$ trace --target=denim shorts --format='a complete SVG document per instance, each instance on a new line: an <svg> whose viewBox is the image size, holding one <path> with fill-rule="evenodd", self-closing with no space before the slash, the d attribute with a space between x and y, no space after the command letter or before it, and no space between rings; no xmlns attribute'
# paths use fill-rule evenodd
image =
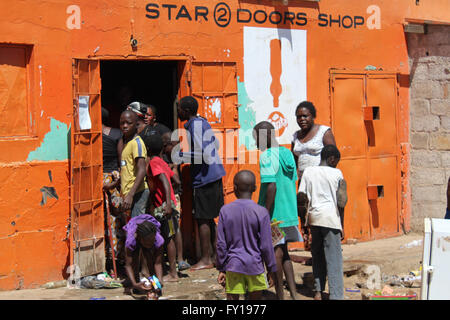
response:
<svg viewBox="0 0 450 320"><path fill-rule="evenodd" d="M133 200L131 212L131 218L133 218L142 214L146 213L147 206L147 202L149 197L149 189L144 189L144 190L134 195Z"/></svg>
<svg viewBox="0 0 450 320"><path fill-rule="evenodd" d="M288 227L280 227L281 230L285 233L285 237L279 241L276 245L280 245L291 242L303 242L303 239L299 231L298 226L290 226Z"/></svg>

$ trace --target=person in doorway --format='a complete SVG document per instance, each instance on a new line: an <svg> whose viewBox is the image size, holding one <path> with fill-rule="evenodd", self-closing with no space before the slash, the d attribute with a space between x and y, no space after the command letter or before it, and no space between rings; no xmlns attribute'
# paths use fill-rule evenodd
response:
<svg viewBox="0 0 450 320"><path fill-rule="evenodd" d="M102 119L103 163L103 174L104 172L103 190L107 192L113 209L111 214L116 215L119 213L119 209L121 202L120 192L119 192L118 188L120 184L120 177L119 170L121 153L123 149L122 133L119 129L110 127L105 124L108 122L109 114L108 110L102 107Z"/></svg>
<svg viewBox="0 0 450 320"><path fill-rule="evenodd" d="M148 106L140 102L132 102L127 106L126 110L129 110L134 112L137 116L137 124L136 126L138 135L143 139L144 139L144 134L143 136L142 132L146 126L145 121L146 114L148 109Z"/></svg>
<svg viewBox="0 0 450 320"><path fill-rule="evenodd" d="M149 185L152 185L151 192L151 201L154 207L153 214L161 224L161 229L167 248L167 255L169 262L169 273L164 277L164 281L170 282L174 282L178 281L178 277L176 265L176 256L175 235L180 232L178 225L178 218L179 214L176 210L176 201L174 192L172 187L171 180L173 173L168 165L161 157L163 146L163 142L161 136L156 134L145 137L145 142L149 158L149 162L147 172L147 177L149 181Z"/></svg>
<svg viewBox="0 0 450 320"><path fill-rule="evenodd" d="M190 152L180 152L179 156L187 162L191 163L191 174L193 190L193 198L194 218L197 222L199 233L201 252L201 256L199 260L190 270L196 270L214 268L216 241L216 225L214 220L219 214L220 209L224 203L224 199L222 177L226 174L218 154L218 143L209 123L204 117L197 116L198 104L197 100L191 96L187 96L180 99L178 106L178 116L181 121L188 120L184 126L188 133L188 142L190 146Z"/></svg>
<svg viewBox="0 0 450 320"><path fill-rule="evenodd" d="M116 259L120 262L124 262L124 252L123 248L124 240L124 236L122 229L126 222L124 215L120 210L122 199L120 195L120 177L119 170L121 153L123 149L123 143L121 130L107 126L109 117L109 113L107 109L103 107L101 108L102 116L102 130L103 152L103 189L106 194L105 201L107 201L111 210L110 225L111 223L111 236L113 240L113 248L109 248L114 251ZM107 254L108 265L112 258L110 253Z"/></svg>
<svg viewBox="0 0 450 320"><path fill-rule="evenodd" d="M260 167L261 183L258 204L267 208L273 221L281 222L279 226L285 234L285 237L279 242L275 244L275 254L277 265L277 275L275 283L275 287L278 299L284 300L283 285L283 272L284 272L292 300L297 300L297 294L293 266L288 252L287 243L302 241L298 228L298 223L296 193L296 184L297 176L295 162L292 154L287 148L278 145L275 136L275 129L273 125L265 120L257 124L254 128L253 134L258 148L261 152L260 159Z"/></svg>
<svg viewBox="0 0 450 320"><path fill-rule="evenodd" d="M445 219L450 219L450 177L449 177L447 189L447 206L446 210Z"/></svg>
<svg viewBox="0 0 450 320"><path fill-rule="evenodd" d="M309 208L307 222L311 229L312 240L311 249L313 264L314 286L315 293L314 300L322 300L327 274L328 278L329 296L330 300L340 300L344 298L343 285L343 267L341 241L344 237L344 210L347 200L346 183L340 170L336 168L340 158L340 154L336 146L332 145L326 145L321 152L321 162L319 166L313 166L305 169L299 188L299 192L305 196L309 204Z"/></svg>
<svg viewBox="0 0 450 320"><path fill-rule="evenodd" d="M142 132L143 135L145 136L153 134L157 134L161 136L166 135L170 137L171 131L168 127L161 123L157 122L157 111L156 107L152 105L148 105L147 108L144 119L145 126Z"/></svg>
<svg viewBox="0 0 450 320"><path fill-rule="evenodd" d="M164 240L159 231L160 224L152 215L144 214L132 218L123 228L126 232L126 241L125 245L126 251L126 260L125 269L127 277L123 285L127 294L131 294L131 289L138 291L138 293L150 291L150 288L146 287L143 282L140 282L139 269L141 264L140 257L144 256L147 262L149 274L145 276L155 275L163 285L162 274L163 276L162 264L163 248Z"/></svg>
<svg viewBox="0 0 450 320"><path fill-rule="evenodd" d="M317 113L314 104L308 101L302 101L297 107L295 111L296 118L300 129L294 133L291 145L291 150L294 154L294 158L297 164L297 172L300 182L301 182L303 171L310 166L318 166L320 162L320 154L324 145L336 145L335 139L330 127L323 125L317 124L314 122ZM298 214L300 218L302 226L301 230L304 240L305 249L309 250L310 241L309 236L309 230L305 225L305 218L307 209L305 205L305 200L298 194Z"/></svg>
<svg viewBox="0 0 450 320"><path fill-rule="evenodd" d="M144 142L137 134L137 116L135 112L127 110L121 113L120 122L120 128L123 134L124 146L121 158L121 192L123 199L122 209L125 211L131 210L131 218L145 213L149 194L148 186L145 180L146 174L146 160L147 154Z"/></svg>
<svg viewBox="0 0 450 320"><path fill-rule="evenodd" d="M217 258L216 267L219 272L218 283L225 287L228 300L239 300L239 295L247 293L250 300L261 300L263 290L267 289L264 265L266 266L268 273L269 287L273 286L277 266L273 248L269 213L266 208L255 203L251 198L256 189L255 175L250 171L244 170L239 172L233 177L234 191L237 198L234 202L223 206L220 211L219 216L217 239Z"/></svg>

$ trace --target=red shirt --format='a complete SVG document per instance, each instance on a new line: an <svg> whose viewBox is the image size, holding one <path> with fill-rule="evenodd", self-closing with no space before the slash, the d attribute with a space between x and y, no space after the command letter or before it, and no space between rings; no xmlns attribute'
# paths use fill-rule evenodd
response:
<svg viewBox="0 0 450 320"><path fill-rule="evenodd" d="M147 174L151 195L152 202L155 208L159 207L166 201L165 196L164 188L162 183L159 178L159 174L165 174L170 186L171 198L176 206L176 201L174 193L171 182L171 178L174 174L166 162L159 157L155 155L149 162L147 170Z"/></svg>

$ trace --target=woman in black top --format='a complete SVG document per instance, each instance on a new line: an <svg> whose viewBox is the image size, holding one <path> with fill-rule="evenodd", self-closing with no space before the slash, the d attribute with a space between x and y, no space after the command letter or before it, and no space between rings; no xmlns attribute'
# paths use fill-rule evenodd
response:
<svg viewBox="0 0 450 320"><path fill-rule="evenodd" d="M122 201L120 194L120 166L121 154L123 147L122 133L120 129L110 127L106 125L109 115L109 111L102 107L102 128L103 150L103 189L106 193L107 197L104 199L108 202L111 209L111 223L112 235L114 246L115 255L119 262L124 260L124 249L123 251L125 235L122 227L126 224L126 220L124 214L120 212L120 208Z"/></svg>
<svg viewBox="0 0 450 320"><path fill-rule="evenodd" d="M170 137L171 130L168 127L163 124L156 122L157 116L157 111L155 106L151 105L147 105L147 108L144 119L144 123L146 124L146 127L142 130L141 135L142 138L147 135L158 134L162 137L168 133Z"/></svg>

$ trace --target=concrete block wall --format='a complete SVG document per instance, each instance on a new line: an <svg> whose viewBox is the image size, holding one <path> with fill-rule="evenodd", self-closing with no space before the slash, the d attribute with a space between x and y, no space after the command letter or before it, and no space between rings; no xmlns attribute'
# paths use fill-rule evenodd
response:
<svg viewBox="0 0 450 320"><path fill-rule="evenodd" d="M410 141L412 146L411 153L411 172L410 181L412 196L412 208L411 227L413 231L423 231L423 218L428 217L443 218L445 214L447 182L450 174L450 26L437 26L427 25L427 34L419 34L407 33L407 38L410 72Z"/></svg>

